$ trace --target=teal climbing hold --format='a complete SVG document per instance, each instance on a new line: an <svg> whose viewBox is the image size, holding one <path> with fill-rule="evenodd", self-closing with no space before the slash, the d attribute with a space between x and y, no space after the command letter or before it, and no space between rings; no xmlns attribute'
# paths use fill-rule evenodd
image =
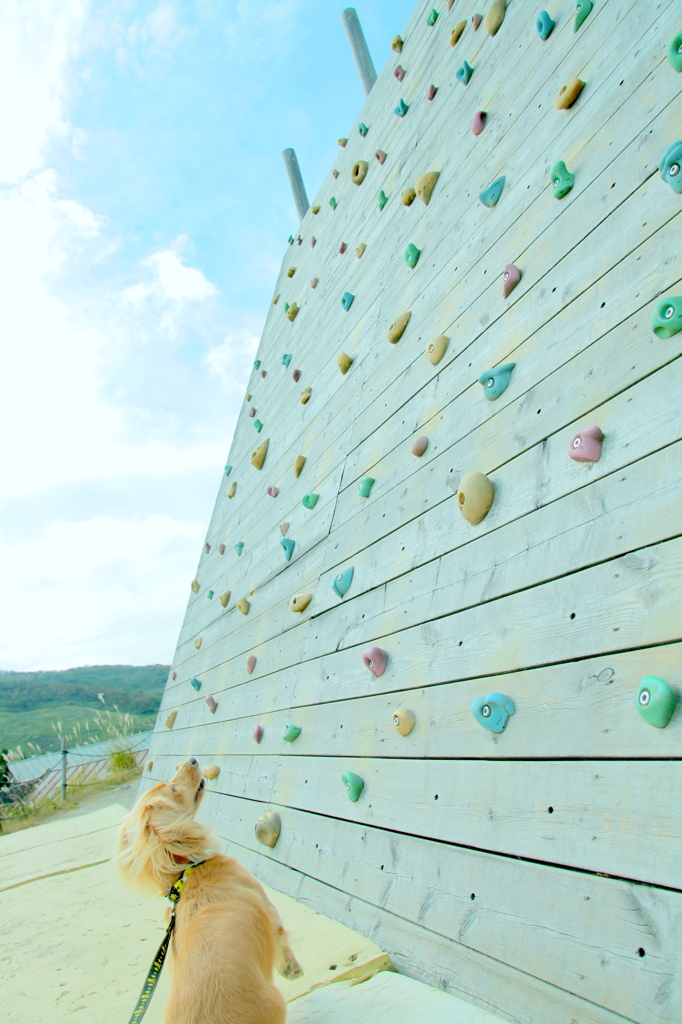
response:
<svg viewBox="0 0 682 1024"><path fill-rule="evenodd" d="M342 297L342 305L344 310L348 311L351 307L355 296L349 292L345 292Z"/></svg>
<svg viewBox="0 0 682 1024"><path fill-rule="evenodd" d="M291 743L300 735L302 728L290 723L286 723L285 728L285 732L283 738L284 741Z"/></svg>
<svg viewBox="0 0 682 1024"><path fill-rule="evenodd" d="M398 105L394 111L397 116L402 117L408 112L409 106L405 103L404 99L401 98Z"/></svg>
<svg viewBox="0 0 682 1024"><path fill-rule="evenodd" d="M227 478L230 474L232 470L232 466L230 464L226 464L224 468L225 470L225 475Z"/></svg>
<svg viewBox="0 0 682 1024"><path fill-rule="evenodd" d="M200 680L195 677L190 678L190 683L193 689L198 692L201 688L202 684Z"/></svg>
<svg viewBox="0 0 682 1024"><path fill-rule="evenodd" d="M283 306L283 309L285 313L286 314L290 307L290 304L287 302L285 302Z"/></svg>
<svg viewBox="0 0 682 1024"><path fill-rule="evenodd" d="M456 73L456 78L466 86L470 80L474 70L465 59L463 63Z"/></svg>
<svg viewBox="0 0 682 1024"><path fill-rule="evenodd" d="M338 204L336 199L332 196L329 200L329 204L334 210L336 209Z"/></svg>
<svg viewBox="0 0 682 1024"><path fill-rule="evenodd" d="M659 164L659 170L661 177L672 189L675 193L682 194L682 141L678 140L667 147L663 155Z"/></svg>
<svg viewBox="0 0 682 1024"><path fill-rule="evenodd" d="M409 243L405 251L405 261L409 267L414 268L418 261L421 251L413 243Z"/></svg>
<svg viewBox="0 0 682 1024"><path fill-rule="evenodd" d="M547 11L544 10L540 12L537 18L537 30L539 35L542 40L547 40L552 31L555 26L555 21L550 16Z"/></svg>
<svg viewBox="0 0 682 1024"><path fill-rule="evenodd" d="M313 493L305 494L302 500L302 504L308 509L312 510L315 506L319 498L319 494Z"/></svg>
<svg viewBox="0 0 682 1024"><path fill-rule="evenodd" d="M593 8L592 0L577 0L576 7L576 12L574 26L574 31L576 33L591 12Z"/></svg>
<svg viewBox="0 0 682 1024"><path fill-rule="evenodd" d="M378 194L378 201L379 209L383 210L388 200L388 198L384 190L380 190Z"/></svg>
<svg viewBox="0 0 682 1024"><path fill-rule="evenodd" d="M259 419L254 419L253 425L259 434L262 429L263 424L262 423Z"/></svg>
<svg viewBox="0 0 682 1024"><path fill-rule="evenodd" d="M290 354L283 354L282 357L282 363L286 369L287 368L288 368L292 359L292 355Z"/></svg>
<svg viewBox="0 0 682 1024"><path fill-rule="evenodd" d="M239 557L241 555L244 547L244 543L240 541L241 542L237 542L234 546L234 549Z"/></svg>
<svg viewBox="0 0 682 1024"><path fill-rule="evenodd" d="M357 802L361 793L364 788L364 783L363 779L354 773L350 772L343 772L341 778L344 785L348 793L349 799L353 802Z"/></svg>
<svg viewBox="0 0 682 1024"><path fill-rule="evenodd" d="M368 497L370 493L372 487L375 481L374 478L366 477L361 480L360 486L357 493L363 497Z"/></svg>
<svg viewBox="0 0 682 1024"><path fill-rule="evenodd" d="M658 337L667 339L682 330L682 296L674 296L660 300L654 307L651 314L651 326L653 331Z"/></svg>
<svg viewBox="0 0 682 1024"><path fill-rule="evenodd" d="M213 590L209 590L206 595L209 600L213 598L214 594L214 592Z"/></svg>
<svg viewBox="0 0 682 1024"><path fill-rule="evenodd" d="M294 241L294 237L291 235L290 235L287 240L289 245L293 245Z"/></svg>
<svg viewBox="0 0 682 1024"><path fill-rule="evenodd" d="M280 545L283 547L286 560L290 562L294 549L295 545L295 541L287 538L282 538L280 541Z"/></svg>
<svg viewBox="0 0 682 1024"><path fill-rule="evenodd" d="M489 208L495 207L502 193L506 179L505 175L493 181L489 187L479 194L479 199L482 204Z"/></svg>
<svg viewBox="0 0 682 1024"><path fill-rule="evenodd" d="M332 588L339 598L343 598L350 587L352 582L354 572L354 568L351 566L341 573L337 574L331 584Z"/></svg>
<svg viewBox="0 0 682 1024"><path fill-rule="evenodd" d="M558 161L552 168L550 174L555 198L561 199L567 195L572 189L574 185L574 175L569 172L564 161Z"/></svg>
<svg viewBox="0 0 682 1024"><path fill-rule="evenodd" d="M431 26L435 25L438 18L438 12L433 8L432 8L427 18L427 25Z"/></svg>
<svg viewBox="0 0 682 1024"><path fill-rule="evenodd" d="M506 390L509 385L512 372L516 364L514 362L501 365L491 370L487 370L480 374L478 379L479 383L483 385L485 397L491 401L496 399Z"/></svg>
<svg viewBox="0 0 682 1024"><path fill-rule="evenodd" d="M668 47L667 54L668 60L672 68L677 72L682 72L682 31L680 31L672 39Z"/></svg>
<svg viewBox="0 0 682 1024"><path fill-rule="evenodd" d="M361 135L361 136L365 137L368 133L368 127L364 122L360 123L358 130Z"/></svg>
<svg viewBox="0 0 682 1024"><path fill-rule="evenodd" d="M677 697L675 693L665 681L659 677L653 676L646 676L641 681L636 700L637 709L647 723L661 729L667 726L674 711L677 703Z"/></svg>
<svg viewBox="0 0 682 1024"><path fill-rule="evenodd" d="M512 700L507 696L497 692L489 693L485 698L477 698L472 702L471 709L473 715L477 722L489 731L499 734L504 731L510 716L514 715L515 709Z"/></svg>
<svg viewBox="0 0 682 1024"><path fill-rule="evenodd" d="M254 370L258 370L259 369L261 365L261 361L259 359L255 359L253 364L253 368Z"/></svg>

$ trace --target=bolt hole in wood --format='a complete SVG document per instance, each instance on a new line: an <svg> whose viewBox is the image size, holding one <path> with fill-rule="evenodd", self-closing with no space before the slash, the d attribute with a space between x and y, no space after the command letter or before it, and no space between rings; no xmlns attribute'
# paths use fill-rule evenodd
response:
<svg viewBox="0 0 682 1024"><path fill-rule="evenodd" d="M437 801L439 797L438 794L435 794L433 799Z"/></svg>
<svg viewBox="0 0 682 1024"><path fill-rule="evenodd" d="M470 898L472 901L475 900L475 893L471 893L470 896Z"/></svg>
<svg viewBox="0 0 682 1024"><path fill-rule="evenodd" d="M640 957L644 957L645 956L645 952L644 948L640 947L639 947L637 951L637 952Z"/></svg>
<svg viewBox="0 0 682 1024"><path fill-rule="evenodd" d="M551 806L549 806L547 810L549 814L552 814L554 812L554 808Z"/></svg>
<svg viewBox="0 0 682 1024"><path fill-rule="evenodd" d="M572 620L575 619L576 615L575 613L571 613L570 615L570 619Z"/></svg>

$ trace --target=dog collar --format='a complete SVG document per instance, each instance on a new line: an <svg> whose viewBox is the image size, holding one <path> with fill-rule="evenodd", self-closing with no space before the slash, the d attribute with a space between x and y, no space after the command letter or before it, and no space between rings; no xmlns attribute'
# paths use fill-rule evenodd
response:
<svg viewBox="0 0 682 1024"><path fill-rule="evenodd" d="M174 905L178 902L186 884L189 874L197 867L206 862L204 860L193 864L188 864L185 868L182 873L166 894L166 898Z"/></svg>

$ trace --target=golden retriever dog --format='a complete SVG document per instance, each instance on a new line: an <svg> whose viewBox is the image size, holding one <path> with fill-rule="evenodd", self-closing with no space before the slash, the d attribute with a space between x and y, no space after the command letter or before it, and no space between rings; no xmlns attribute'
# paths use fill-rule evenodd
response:
<svg viewBox="0 0 682 1024"><path fill-rule="evenodd" d="M256 879L234 859L216 852L207 830L194 819L204 793L204 782L198 760L191 758L180 765L170 783L159 783L146 792L124 821L120 834L116 863L125 880L143 890L166 895L187 865L198 864L188 875L179 900L175 905L175 925L170 949L171 989L162 1024L285 1024L286 1003L272 980L273 968L290 981L303 973L292 951L277 911Z"/></svg>

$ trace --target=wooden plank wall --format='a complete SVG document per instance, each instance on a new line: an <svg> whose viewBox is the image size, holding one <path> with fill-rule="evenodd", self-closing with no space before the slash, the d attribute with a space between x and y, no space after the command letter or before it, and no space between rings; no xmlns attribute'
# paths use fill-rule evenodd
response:
<svg viewBox="0 0 682 1024"><path fill-rule="evenodd" d="M525 1024L647 1024L682 1021L682 831L674 795L682 782L682 711L662 731L646 724L633 703L642 676L655 673L682 694L682 409L682 333L663 341L650 331L650 310L657 298L682 288L681 198L657 174L660 155L682 132L679 77L665 57L681 15L673 0L599 0L576 33L573 1L547 0L557 27L544 43L535 29L539 0L512 0L496 37L471 27L476 0L436 0L436 25L426 24L432 0L420 0L403 32L404 51L390 57L325 181L282 263L244 409L239 420L199 564L153 740L143 786L167 777L178 760L191 755L220 767L203 807L230 850L263 880L373 937L405 972ZM455 504L458 480L471 469L488 474L496 487L492 510L477 527L466 523ZM492 690L511 696L516 713L500 736L486 731L471 717L470 702ZM599 463L576 463L566 455L573 433L594 423L606 435ZM510 386L496 402L487 401L476 378L484 369L514 360ZM254 821L269 808L280 812L283 832L272 851L255 842ZM430 203L400 204L400 192L431 169L441 173ZM575 175L575 187L561 202L553 197L548 169L561 158ZM575 76L587 84L570 111L552 108L558 88ZM375 679L360 657L371 644L388 651L388 670ZM393 728L392 711L401 704L414 710L417 725L407 738ZM497 207L486 209L477 194L503 173L507 181ZM413 314L401 341L391 346L385 337L391 320L407 309ZM501 294L502 267L518 265L523 279L506 301ZM432 367L424 347L438 333L450 338L444 359ZM359 802L351 803L339 777L347 770L364 778ZM330 588L335 576L352 565L355 576L343 601ZM261 472L251 466L250 455L267 437L270 446ZM359 158L370 163L363 185L352 184L349 171ZM289 599L300 592L313 595L304 613L289 611ZM288 563L279 542L282 521L296 547ZM475 70L466 88L454 76L465 58ZM402 258L408 241L422 249L414 270ZM422 459L409 453L417 434L430 438ZM478 109L489 114L482 135L469 130ZM288 721L303 728L294 744L281 740ZM345 377L335 363L342 349L354 359ZM368 499L357 494L366 474L376 479ZM468 25L453 48L449 32L463 18ZM301 306L293 324L283 314L285 301ZM307 458L299 479L291 469L298 454ZM311 491L320 495L312 511L300 502ZM404 118L393 113L401 96L410 107ZM203 698L210 692L219 704L212 716ZM345 291L356 296L348 312L340 304ZM407 70L401 85L392 74L398 62ZM246 617L235 606L242 596L251 603Z"/></svg>

